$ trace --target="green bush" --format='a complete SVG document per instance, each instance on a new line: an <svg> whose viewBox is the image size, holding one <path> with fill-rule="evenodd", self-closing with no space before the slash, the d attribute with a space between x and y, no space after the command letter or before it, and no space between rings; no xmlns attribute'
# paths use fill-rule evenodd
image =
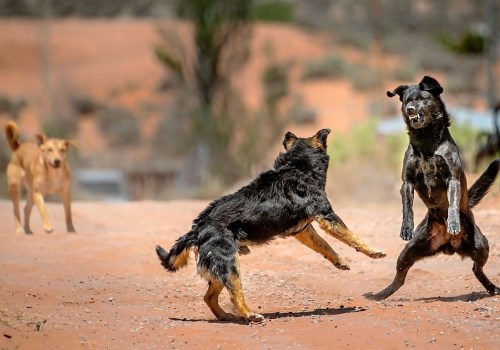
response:
<svg viewBox="0 0 500 350"><path fill-rule="evenodd" d="M303 69L302 78L304 80L323 78L338 79L344 77L346 72L347 64L343 58L339 56L327 56L325 57L311 60L306 63Z"/></svg>
<svg viewBox="0 0 500 350"><path fill-rule="evenodd" d="M293 4L283 1L267 1L256 4L253 10L252 17L255 20L259 21L282 22L289 23L293 22L295 17Z"/></svg>

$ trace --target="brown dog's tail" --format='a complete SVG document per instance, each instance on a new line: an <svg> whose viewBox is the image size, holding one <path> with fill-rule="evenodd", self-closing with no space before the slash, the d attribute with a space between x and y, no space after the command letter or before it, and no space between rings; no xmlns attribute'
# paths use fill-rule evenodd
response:
<svg viewBox="0 0 500 350"><path fill-rule="evenodd" d="M19 141L18 141L20 134L19 136L19 131L16 123L12 121L9 121L5 126L4 131L6 139L12 151L14 151L18 149L20 145Z"/></svg>
<svg viewBox="0 0 500 350"><path fill-rule="evenodd" d="M471 208L478 204L487 193L494 182L498 173L500 169L500 158L490 163L488 167L483 173L474 183L468 190L469 198L469 205Z"/></svg>
<svg viewBox="0 0 500 350"><path fill-rule="evenodd" d="M197 238L197 234L191 230L190 232L179 238L177 240L169 252L165 251L160 245L156 246L156 252L160 260L163 267L167 270L171 272L175 272L180 268L186 266L188 262L189 253L192 247L196 245Z"/></svg>

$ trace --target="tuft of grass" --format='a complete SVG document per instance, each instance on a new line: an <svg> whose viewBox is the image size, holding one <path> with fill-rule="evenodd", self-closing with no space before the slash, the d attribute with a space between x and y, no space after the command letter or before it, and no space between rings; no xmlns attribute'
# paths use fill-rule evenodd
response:
<svg viewBox="0 0 500 350"><path fill-rule="evenodd" d="M272 1L267 1L259 2L254 6L252 16L254 20L259 21L290 23L294 21L295 17L294 9L294 5L285 1L281 1L276 0Z"/></svg>
<svg viewBox="0 0 500 350"><path fill-rule="evenodd" d="M317 79L321 78L338 79L342 78L346 74L347 64L345 60L339 56L331 55L325 57L308 61L303 68L302 79L307 80Z"/></svg>

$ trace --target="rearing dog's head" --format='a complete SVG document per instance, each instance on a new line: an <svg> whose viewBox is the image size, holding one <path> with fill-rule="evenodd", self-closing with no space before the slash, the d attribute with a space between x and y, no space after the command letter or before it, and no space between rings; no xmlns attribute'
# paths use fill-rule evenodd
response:
<svg viewBox="0 0 500 350"><path fill-rule="evenodd" d="M402 112L405 122L410 129L422 129L432 124L438 120L443 120L448 126L449 120L444 105L440 97L443 89L437 80L425 75L419 84L411 85L400 85L391 92L387 90L387 96L392 97L398 95L402 104Z"/></svg>
<svg viewBox="0 0 500 350"><path fill-rule="evenodd" d="M66 160L67 154L69 147L72 143L71 141L61 139L49 138L43 134L37 134L35 136L39 147L41 151L44 162L53 168L59 168L63 165Z"/></svg>

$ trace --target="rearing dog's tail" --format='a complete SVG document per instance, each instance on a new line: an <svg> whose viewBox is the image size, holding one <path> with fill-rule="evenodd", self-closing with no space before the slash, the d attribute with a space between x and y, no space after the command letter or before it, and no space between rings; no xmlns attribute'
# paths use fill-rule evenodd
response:
<svg viewBox="0 0 500 350"><path fill-rule="evenodd" d="M12 121L8 121L4 128L4 130L5 136L8 144L11 150L14 151L18 149L20 145L19 140L18 142L19 136L19 131L16 123Z"/></svg>
<svg viewBox="0 0 500 350"><path fill-rule="evenodd" d="M188 261L189 253L192 247L196 245L197 237L196 232L191 231L186 234L177 239L177 240L168 253L160 245L156 246L156 252L160 260L163 267L167 270L173 272L177 271L178 269L187 265Z"/></svg>
<svg viewBox="0 0 500 350"><path fill-rule="evenodd" d="M490 163L488 167L483 173L474 183L468 190L469 198L469 205L471 208L478 204L487 193L494 182L498 173L500 169L500 158Z"/></svg>

